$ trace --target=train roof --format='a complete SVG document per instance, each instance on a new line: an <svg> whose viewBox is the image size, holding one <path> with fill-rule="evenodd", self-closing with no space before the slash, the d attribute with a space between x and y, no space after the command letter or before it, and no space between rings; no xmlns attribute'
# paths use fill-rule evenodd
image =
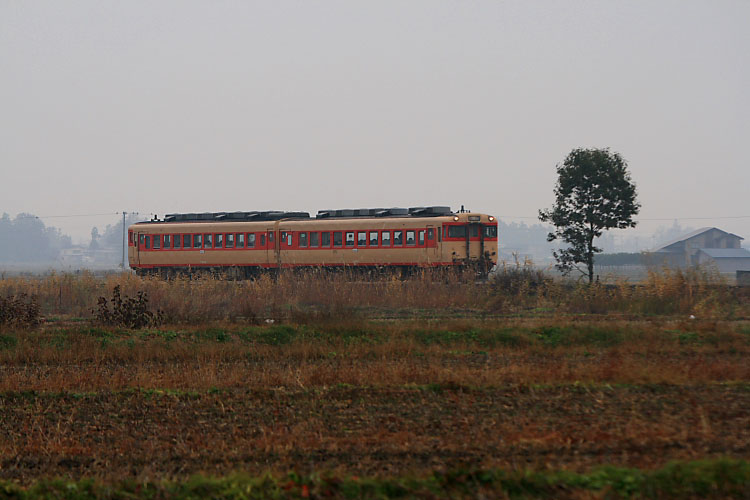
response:
<svg viewBox="0 0 750 500"><path fill-rule="evenodd" d="M309 220L313 219L308 212L266 211L251 211L249 212L217 212L195 213L177 213L167 214L161 220L156 217L152 220L142 222L163 223L210 222L240 222L290 220ZM319 210L314 219L378 218L438 217L454 214L449 206L430 206L425 207L397 208L333 209Z"/></svg>

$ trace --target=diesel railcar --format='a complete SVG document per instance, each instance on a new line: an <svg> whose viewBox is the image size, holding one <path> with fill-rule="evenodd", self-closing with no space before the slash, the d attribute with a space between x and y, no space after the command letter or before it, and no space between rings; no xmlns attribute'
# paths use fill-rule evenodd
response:
<svg viewBox="0 0 750 500"><path fill-rule="evenodd" d="M411 208L340 210L320 210L314 218L305 212L249 212L189 214L168 214L162 220L156 219L131 225L128 230L128 255L130 267L140 275L186 273L202 270L225 272L238 277L249 277L266 270L312 267L341 268L363 268L408 271L420 268L459 267L473 269L484 275L497 263L498 242L497 223L494 216L462 210L454 212L448 207L415 207Z"/></svg>

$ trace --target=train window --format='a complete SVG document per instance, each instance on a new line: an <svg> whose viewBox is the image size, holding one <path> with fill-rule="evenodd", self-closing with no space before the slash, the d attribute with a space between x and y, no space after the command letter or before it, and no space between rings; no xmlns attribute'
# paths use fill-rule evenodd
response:
<svg viewBox="0 0 750 500"><path fill-rule="evenodd" d="M441 228L437 228L438 240L438 242L441 242L441 236L442 236L441 232Z"/></svg>
<svg viewBox="0 0 750 500"><path fill-rule="evenodd" d="M181 246L181 235L177 234L178 235L174 235L173 240L173 246L175 249L179 249Z"/></svg>
<svg viewBox="0 0 750 500"><path fill-rule="evenodd" d="M266 236L265 234L261 234L260 237L260 245L261 247L265 247L266 245ZM273 234L274 233L270 233L271 238Z"/></svg>
<svg viewBox="0 0 750 500"><path fill-rule="evenodd" d="M415 231L411 230L413 231L406 231L406 244L412 246L416 244L415 233Z"/></svg>
<svg viewBox="0 0 750 500"><path fill-rule="evenodd" d="M418 243L420 246L424 246L425 242L425 232L424 230L420 230L418 233Z"/></svg>
<svg viewBox="0 0 750 500"><path fill-rule="evenodd" d="M232 233L227 233L226 236L226 242L225 247L228 248L234 248L234 234Z"/></svg>
<svg viewBox="0 0 750 500"><path fill-rule="evenodd" d="M192 239L190 234L187 234L183 235L183 248L187 249L191 247L192 245Z"/></svg>
<svg viewBox="0 0 750 500"><path fill-rule="evenodd" d="M145 247L146 249L150 249L150 236L146 236L145 239Z"/></svg>
<svg viewBox="0 0 750 500"><path fill-rule="evenodd" d="M366 232L358 232L357 239L357 245L362 247L366 246L367 240L367 236Z"/></svg>
<svg viewBox="0 0 750 500"><path fill-rule="evenodd" d="M485 237L492 238L498 237L497 236L497 226L491 226L487 225L489 226L485 226Z"/></svg>
<svg viewBox="0 0 750 500"><path fill-rule="evenodd" d="M317 232L311 232L310 235L309 239L310 247L318 247L319 245L319 233Z"/></svg>
<svg viewBox="0 0 750 500"><path fill-rule="evenodd" d="M403 244L403 231L394 231L393 234L393 245L395 246L399 246Z"/></svg>
<svg viewBox="0 0 750 500"><path fill-rule="evenodd" d="M168 234L163 236L164 240L163 243L163 247L164 249L168 249L171 248L171 235Z"/></svg>
<svg viewBox="0 0 750 500"><path fill-rule="evenodd" d="M391 238L390 231L383 231L382 233L382 237L381 241L383 247L390 246L391 244Z"/></svg>
<svg viewBox="0 0 750 500"><path fill-rule="evenodd" d="M480 227L477 225L471 225L470 228L470 237L474 238L478 238L480 235Z"/></svg>
<svg viewBox="0 0 750 500"><path fill-rule="evenodd" d="M195 234L193 240L193 247L196 248L201 248L203 243L202 236L201 234Z"/></svg>
<svg viewBox="0 0 750 500"><path fill-rule="evenodd" d="M346 246L354 246L355 241L355 237L354 232L348 231L350 232L346 232Z"/></svg>
<svg viewBox="0 0 750 500"><path fill-rule="evenodd" d="M434 228L428 228L427 231L427 239L430 240L430 241L434 239Z"/></svg>
<svg viewBox="0 0 750 500"><path fill-rule="evenodd" d="M331 239L330 232L322 232L321 235L321 246L325 247L329 247L331 243Z"/></svg>
<svg viewBox="0 0 750 500"><path fill-rule="evenodd" d="M244 248L245 246L245 233L237 233L236 236L236 248Z"/></svg>
<svg viewBox="0 0 750 500"><path fill-rule="evenodd" d="M153 248L156 249L160 249L161 247L161 236L159 235L154 235L153 240Z"/></svg>
<svg viewBox="0 0 750 500"><path fill-rule="evenodd" d="M369 234L369 245L372 246L377 246L378 244L378 232L376 231L371 231Z"/></svg>
<svg viewBox="0 0 750 500"><path fill-rule="evenodd" d="M289 234L288 232L286 236L287 246L291 247L293 244L293 236L291 232Z"/></svg>
<svg viewBox="0 0 750 500"><path fill-rule="evenodd" d="M256 239L256 234L254 233L248 233L247 236L247 247L249 248L253 248L255 247Z"/></svg>
<svg viewBox="0 0 750 500"><path fill-rule="evenodd" d="M336 246L341 247L342 245L342 232L338 231L333 233L333 245Z"/></svg>
<svg viewBox="0 0 750 500"><path fill-rule="evenodd" d="M465 238L467 233L466 230L466 226L458 225L452 225L447 227L447 237L452 238Z"/></svg>
<svg viewBox="0 0 750 500"><path fill-rule="evenodd" d="M305 232L300 232L299 235L299 247L307 247L307 235L309 235Z"/></svg>
<svg viewBox="0 0 750 500"><path fill-rule="evenodd" d="M215 235L215 243L214 247L217 248L223 248L223 234L221 233Z"/></svg>
<svg viewBox="0 0 750 500"><path fill-rule="evenodd" d="M212 248L213 244L213 235L211 234L204 234L204 239L203 244L204 242L204 248Z"/></svg>

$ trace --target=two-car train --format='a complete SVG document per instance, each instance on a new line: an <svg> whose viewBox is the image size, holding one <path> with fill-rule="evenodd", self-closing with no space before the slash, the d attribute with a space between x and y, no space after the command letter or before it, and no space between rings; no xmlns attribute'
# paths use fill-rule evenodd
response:
<svg viewBox="0 0 750 500"><path fill-rule="evenodd" d="M307 212L247 212L191 214L169 214L162 219L136 223L128 228L128 255L130 267L140 274L158 274L189 273L201 270L225 272L240 277L249 277L264 270L313 267L340 268L364 268L408 271L420 268L463 267L485 274L496 264L498 247L497 222L493 216L463 210L453 213L449 207L416 207L408 208L341 210L321 210L313 219Z"/></svg>

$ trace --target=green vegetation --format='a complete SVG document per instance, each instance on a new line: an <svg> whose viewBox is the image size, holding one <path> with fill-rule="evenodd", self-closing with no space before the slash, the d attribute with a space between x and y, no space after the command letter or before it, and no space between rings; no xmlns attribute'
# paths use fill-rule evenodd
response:
<svg viewBox="0 0 750 500"><path fill-rule="evenodd" d="M235 499L323 498L470 498L493 496L517 498L554 498L591 494L622 498L683 498L690 497L713 498L746 497L750 492L750 463L743 460L719 459L715 460L673 463L652 471L628 468L604 467L595 469L588 473L575 473L564 471L508 471L493 469L461 469L438 473L425 477L363 478L328 473L308 475L289 474L285 476L264 475L255 477L237 473L224 477L195 476L183 481L123 481L110 484L89 479L77 481L61 480L41 480L25 488L11 482L0 482L0 498L29 499L51 498L77 500L135 498L163 498L186 499L200 498Z"/></svg>

